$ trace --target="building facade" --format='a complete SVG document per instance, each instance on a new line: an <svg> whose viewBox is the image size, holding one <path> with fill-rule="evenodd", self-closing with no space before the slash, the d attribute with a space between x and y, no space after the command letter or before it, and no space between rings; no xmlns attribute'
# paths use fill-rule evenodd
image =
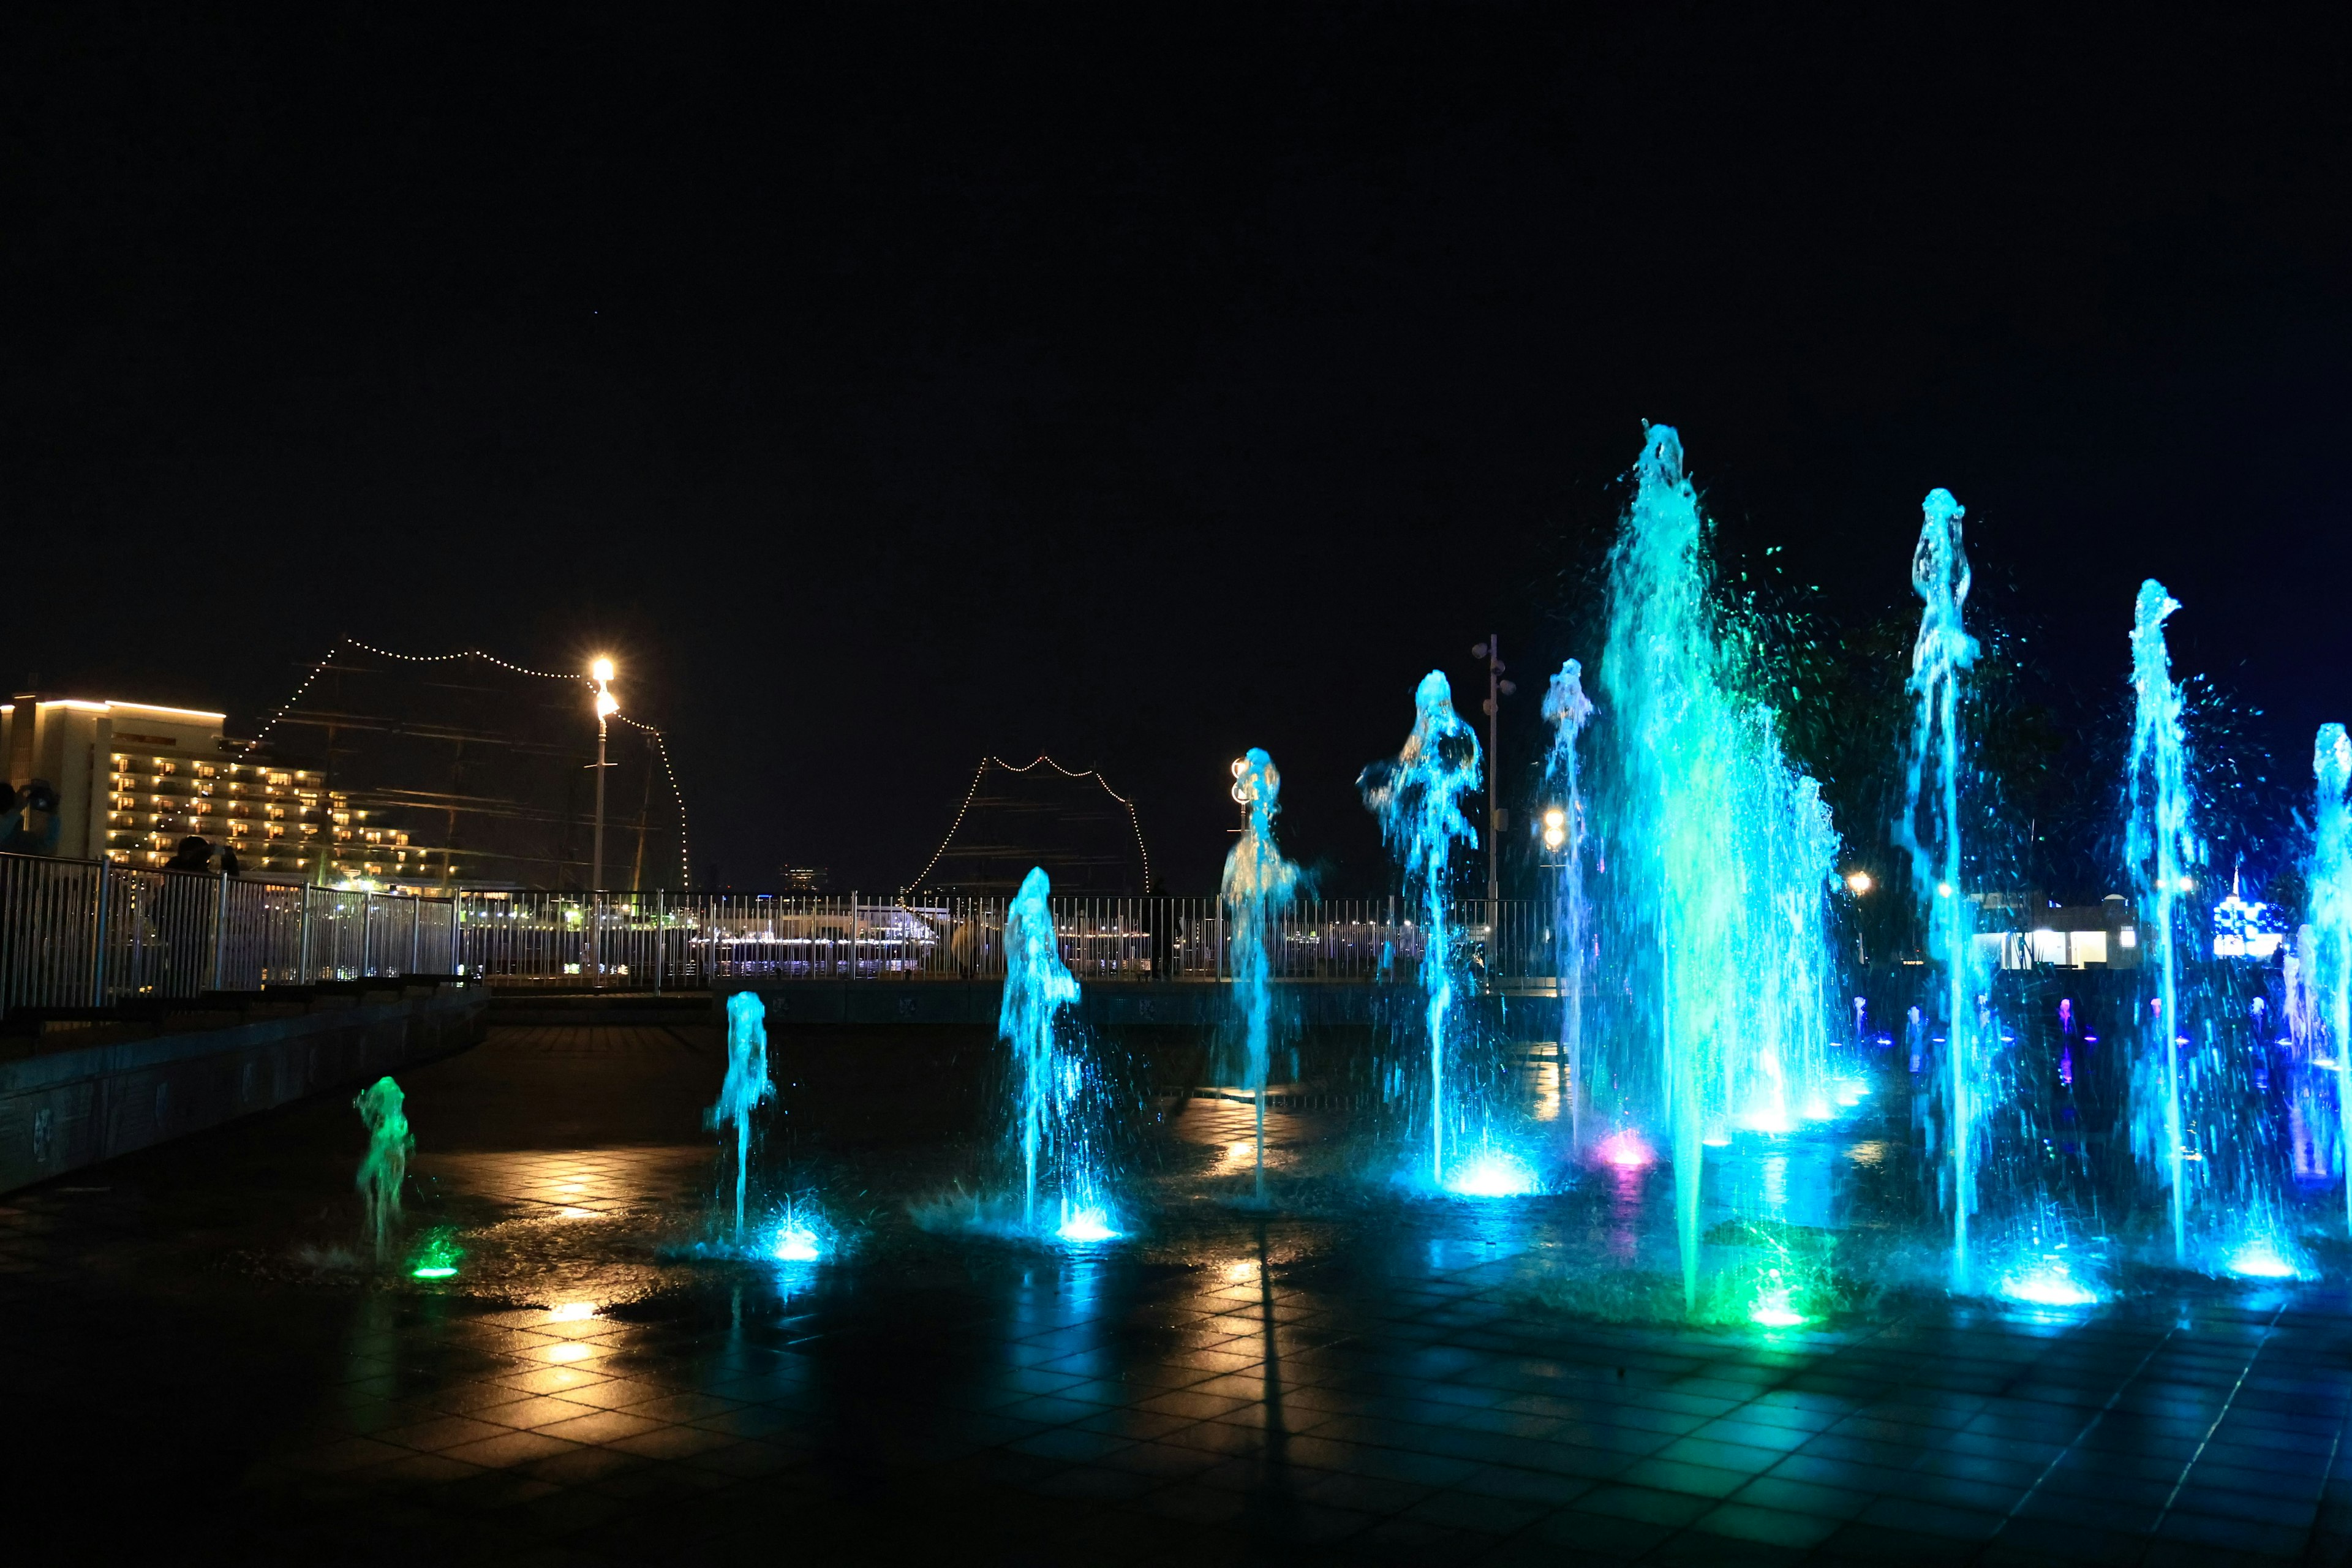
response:
<svg viewBox="0 0 2352 1568"><path fill-rule="evenodd" d="M242 872L340 885L362 883L428 890L451 884L460 872L445 850L422 845L330 786L324 771L258 756L224 735L224 714L132 702L20 696L0 706L0 750L8 780L20 791L36 779L47 781L58 793L57 854L157 868L171 860L184 837L197 837L235 852Z"/></svg>

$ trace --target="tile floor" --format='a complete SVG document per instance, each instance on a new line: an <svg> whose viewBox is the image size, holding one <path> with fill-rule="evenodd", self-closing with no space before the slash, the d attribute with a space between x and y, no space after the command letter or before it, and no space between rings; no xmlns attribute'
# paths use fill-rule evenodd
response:
<svg viewBox="0 0 2352 1568"><path fill-rule="evenodd" d="M0 1388L14 1389L13 1513L57 1522L60 1542L98 1552L317 1561L626 1562L752 1554L786 1561L1150 1562L2183 1563L2343 1562L2352 1549L2352 1304L2339 1287L2206 1288L2050 1322L1942 1305L1823 1332L1736 1333L1595 1324L1530 1306L1527 1285L1547 1265L1539 1234L1471 1234L1444 1214L1368 1203L1261 1218L1169 1188L1151 1241L1071 1258L912 1229L903 1202L934 1174L926 1152L872 1135L827 1146L828 1203L866 1240L821 1265L751 1266L692 1255L678 1215L706 1214L716 1182L709 1141L688 1120L715 1079L718 1043L696 1031L513 1030L408 1079L421 1143L411 1225L448 1224L469 1249L459 1280L426 1288L350 1258L348 1110L320 1104L220 1131L0 1202ZM973 1052L919 1074L937 1093L978 1102ZM1230 1164L1230 1130L1205 1121L1185 1136ZM604 1121L611 1139L564 1141Z"/></svg>

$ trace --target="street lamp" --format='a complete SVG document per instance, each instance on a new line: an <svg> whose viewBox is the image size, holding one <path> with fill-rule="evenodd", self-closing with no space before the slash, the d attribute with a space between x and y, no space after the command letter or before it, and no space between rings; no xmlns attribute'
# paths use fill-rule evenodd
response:
<svg viewBox="0 0 2352 1568"><path fill-rule="evenodd" d="M602 988L604 973L601 959L601 912L596 898L603 882L605 808L608 722L620 705L609 688L615 672L612 659L600 656L592 662L591 678L596 688L593 704L597 723L597 759L595 764L595 796L590 902L598 918L592 921L590 956L593 987Z"/></svg>
<svg viewBox="0 0 2352 1568"><path fill-rule="evenodd" d="M1866 871L1857 870L1845 879L1846 886L1854 895L1859 896L1868 893L1874 885L1873 879Z"/></svg>
<svg viewBox="0 0 2352 1568"><path fill-rule="evenodd" d="M1547 851L1556 854L1563 847L1567 840L1566 814L1563 808L1554 805L1544 812L1542 819L1542 840Z"/></svg>

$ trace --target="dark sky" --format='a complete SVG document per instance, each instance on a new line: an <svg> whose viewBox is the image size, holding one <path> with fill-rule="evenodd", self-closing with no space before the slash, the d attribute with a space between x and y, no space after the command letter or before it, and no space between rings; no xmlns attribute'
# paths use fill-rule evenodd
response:
<svg viewBox="0 0 2352 1568"><path fill-rule="evenodd" d="M1902 602L1921 494L1946 484L1966 503L1980 581L2010 578L2057 667L2094 687L2123 680L2131 590L2156 574L2181 598L2177 656L2271 709L2292 752L2319 719L2352 715L2346 529L2352 523L2352 157L2345 12L2214 7L2189 23L2023 10L1513 5L961 5L762 8L744 21L391 6L14 10L0 26L1 489L11 548L0 673L58 689L268 711L338 635L423 653L469 646L567 668L611 647L628 710L670 731L702 861L751 886L785 861L829 864L842 887L893 888L926 860L982 752L1097 766L1139 802L1156 864L1178 890L1214 885L1230 756L1260 743L1285 769L1289 847L1350 891L1381 876L1353 777L1403 738L1415 678L1435 664L1471 682L1470 644L1496 628L1523 681L1506 755L1528 759L1542 668L1598 641L1565 585L1591 564L1648 418L1676 423L1733 552L1776 545L1829 614L1864 617Z"/></svg>

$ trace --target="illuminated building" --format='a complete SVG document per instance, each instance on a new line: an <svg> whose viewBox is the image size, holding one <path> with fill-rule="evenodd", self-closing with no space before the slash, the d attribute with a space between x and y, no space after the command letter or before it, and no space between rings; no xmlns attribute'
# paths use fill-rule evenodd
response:
<svg viewBox="0 0 2352 1568"><path fill-rule="evenodd" d="M233 850L243 872L336 883L367 880L384 886L441 884L457 874L445 851L418 845L329 786L325 772L250 753L240 743L225 742L222 713L131 702L21 696L0 707L0 750L11 783L20 788L38 777L59 792L58 854L143 868L162 868L190 835Z"/></svg>

